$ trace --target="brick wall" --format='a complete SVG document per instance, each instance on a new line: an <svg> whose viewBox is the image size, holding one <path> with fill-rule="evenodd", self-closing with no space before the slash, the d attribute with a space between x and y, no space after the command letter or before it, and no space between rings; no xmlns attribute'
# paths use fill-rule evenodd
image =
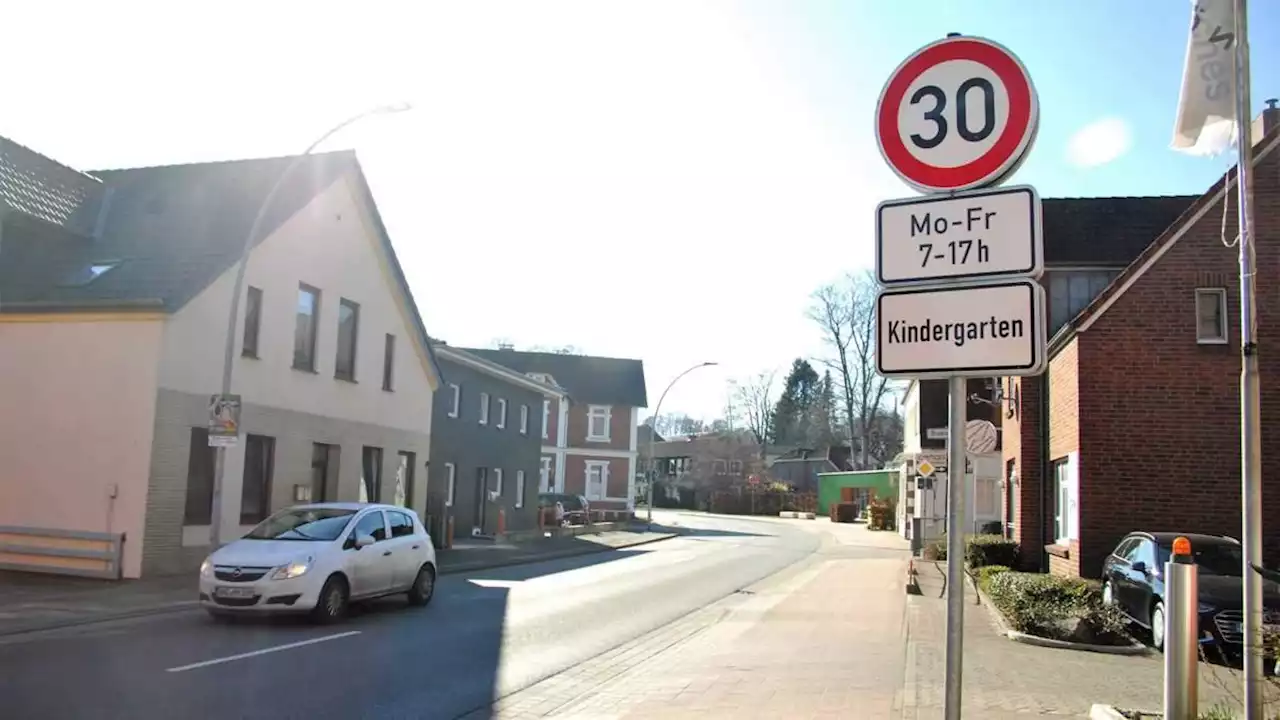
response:
<svg viewBox="0 0 1280 720"><path fill-rule="evenodd" d="M623 509L627 506L629 462L627 458L605 457L595 457L575 454L565 456L565 493L587 496L586 487L586 465L587 461L608 463L607 496L611 498L618 498L616 502L600 499L589 499L593 508L606 509Z"/></svg>
<svg viewBox="0 0 1280 720"><path fill-rule="evenodd" d="M1020 562L1025 569L1038 569L1042 559L1042 536L1038 524L1043 522L1040 512L1041 477L1043 473L1039 439L1041 377L1009 378L1005 380L1007 398L1019 398L1012 417L1006 412L1002 421L1002 452L1006 467L1011 460L1017 477L1014 492L1017 498L1013 537L1020 544ZM1007 493L1002 493L1001 508L1002 516L1009 514Z"/></svg>
<svg viewBox="0 0 1280 720"><path fill-rule="evenodd" d="M1107 554L1124 533L1137 529L1182 530L1240 536L1239 307L1237 250L1224 247L1220 235L1224 201L1218 200L1184 236L1079 337L1079 406L1081 451L1081 572L1096 577ZM1266 351L1280 332L1280 285L1274 282L1274 270L1280 262L1280 152L1274 151L1255 169L1255 205L1258 278L1257 286L1262 400L1263 515L1270 528L1263 539L1268 564L1280 559L1280 533L1274 532L1280 513L1280 474L1266 459L1280 456L1280 434L1268 429L1280 427L1280 353ZM1231 339L1228 345L1197 345L1194 290L1199 286L1227 289ZM1235 191L1228 192L1227 237L1236 236Z"/></svg>

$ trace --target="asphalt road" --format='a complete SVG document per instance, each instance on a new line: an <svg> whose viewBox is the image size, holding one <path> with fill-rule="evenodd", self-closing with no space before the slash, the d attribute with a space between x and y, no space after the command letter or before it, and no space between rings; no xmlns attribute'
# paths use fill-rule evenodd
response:
<svg viewBox="0 0 1280 720"><path fill-rule="evenodd" d="M410 609L397 597L358 610L343 624L323 629L293 620L244 621L230 625L215 624L200 612L180 613L0 640L0 716L8 720L83 718L307 718L414 718L455 718L660 627L810 556L819 548L821 536L808 528L787 523L659 513L655 521L678 524L689 534L637 548L442 578L431 606Z"/></svg>

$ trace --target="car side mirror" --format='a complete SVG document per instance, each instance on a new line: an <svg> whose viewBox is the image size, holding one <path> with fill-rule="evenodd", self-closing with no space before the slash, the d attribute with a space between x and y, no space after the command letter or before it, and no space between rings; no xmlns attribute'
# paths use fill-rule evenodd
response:
<svg viewBox="0 0 1280 720"><path fill-rule="evenodd" d="M1148 571L1148 569L1145 562L1141 561L1136 561L1138 562L1133 563L1131 567L1133 571L1140 573L1146 574Z"/></svg>
<svg viewBox="0 0 1280 720"><path fill-rule="evenodd" d="M365 534L361 534L356 536L355 546L357 550L366 547L373 545L375 543L375 539L371 535Z"/></svg>

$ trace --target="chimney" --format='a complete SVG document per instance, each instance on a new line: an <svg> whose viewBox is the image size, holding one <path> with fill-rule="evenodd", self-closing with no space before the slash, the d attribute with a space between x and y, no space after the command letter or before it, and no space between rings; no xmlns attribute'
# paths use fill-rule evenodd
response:
<svg viewBox="0 0 1280 720"><path fill-rule="evenodd" d="M1270 133L1280 126L1280 110L1277 106L1280 100L1273 98L1265 100L1266 107L1258 117L1253 120L1251 127L1251 141L1255 147Z"/></svg>

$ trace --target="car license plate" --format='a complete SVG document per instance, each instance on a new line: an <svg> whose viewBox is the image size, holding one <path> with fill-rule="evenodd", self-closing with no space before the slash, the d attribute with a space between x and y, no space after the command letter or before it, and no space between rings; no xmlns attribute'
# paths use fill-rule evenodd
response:
<svg viewBox="0 0 1280 720"><path fill-rule="evenodd" d="M253 588L245 587L236 587L220 586L215 589L215 596L223 598L240 599L252 598L254 594Z"/></svg>

